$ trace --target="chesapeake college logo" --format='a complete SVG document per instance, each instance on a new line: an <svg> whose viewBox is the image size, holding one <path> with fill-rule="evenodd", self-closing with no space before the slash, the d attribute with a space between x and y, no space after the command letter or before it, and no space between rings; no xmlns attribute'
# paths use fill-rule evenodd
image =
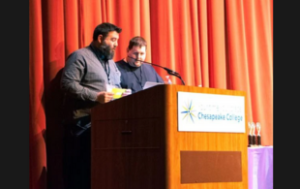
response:
<svg viewBox="0 0 300 189"><path fill-rule="evenodd" d="M194 108L192 101L190 100L189 99L183 107L184 111L181 111L181 114L184 114L183 120L186 120L187 122L192 121L194 124L194 119L196 116L193 112L197 111L192 109Z"/></svg>

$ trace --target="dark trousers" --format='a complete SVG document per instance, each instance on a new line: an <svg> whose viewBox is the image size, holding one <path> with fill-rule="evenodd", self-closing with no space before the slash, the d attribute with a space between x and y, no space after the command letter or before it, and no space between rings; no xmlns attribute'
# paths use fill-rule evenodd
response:
<svg viewBox="0 0 300 189"><path fill-rule="evenodd" d="M74 131L74 126L68 126L65 131L64 142L65 146L64 147L64 157L63 162L64 181L65 189L90 189L91 185L90 181L91 179L91 168L90 170L91 164L91 129L90 127L85 130L78 135Z"/></svg>

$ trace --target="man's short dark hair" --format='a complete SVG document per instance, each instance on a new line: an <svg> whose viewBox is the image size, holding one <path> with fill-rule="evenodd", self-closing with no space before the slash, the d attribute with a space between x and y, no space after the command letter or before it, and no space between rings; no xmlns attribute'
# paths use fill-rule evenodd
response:
<svg viewBox="0 0 300 189"><path fill-rule="evenodd" d="M145 39L144 38L139 36L136 36L132 38L129 42L129 44L127 50L133 49L132 48L132 47L137 46L141 47L143 46L147 47L147 43Z"/></svg>
<svg viewBox="0 0 300 189"><path fill-rule="evenodd" d="M123 30L122 29L118 27L113 24L106 22L104 23L102 23L97 26L94 30L93 36L93 40L97 40L98 36L101 35L102 35L104 39L105 39L109 32L113 31L117 31L115 32L119 33Z"/></svg>

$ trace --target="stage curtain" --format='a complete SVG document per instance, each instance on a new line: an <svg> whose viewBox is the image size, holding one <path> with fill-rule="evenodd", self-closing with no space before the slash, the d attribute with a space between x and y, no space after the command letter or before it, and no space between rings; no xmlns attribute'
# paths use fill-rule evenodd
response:
<svg viewBox="0 0 300 189"><path fill-rule="evenodd" d="M30 96L29 102L30 120L29 126L30 136L30 189L63 189L62 170L62 149L63 139L61 122L61 111L62 95L59 88L60 73L64 66L67 56L75 50L89 45L92 40L93 31L96 26L102 22L110 22L122 28L114 60L117 61L125 57L129 39L137 35L143 36L148 42L146 61L172 69L180 74L186 85L246 91L247 121L260 122L262 127L262 145L273 145L273 0L163 0L40 0L29 0L29 88ZM167 74L165 70L154 67L164 80ZM174 84L181 84L181 80L173 76L169 76Z"/></svg>

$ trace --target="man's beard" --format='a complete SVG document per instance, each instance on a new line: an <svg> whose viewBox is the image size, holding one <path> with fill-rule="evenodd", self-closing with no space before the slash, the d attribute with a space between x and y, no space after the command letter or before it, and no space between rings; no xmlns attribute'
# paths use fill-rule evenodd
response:
<svg viewBox="0 0 300 189"><path fill-rule="evenodd" d="M109 60L113 58L114 56L114 50L110 48L111 47L104 42L102 42L99 47L99 51L100 51L102 55L101 57L105 60Z"/></svg>

